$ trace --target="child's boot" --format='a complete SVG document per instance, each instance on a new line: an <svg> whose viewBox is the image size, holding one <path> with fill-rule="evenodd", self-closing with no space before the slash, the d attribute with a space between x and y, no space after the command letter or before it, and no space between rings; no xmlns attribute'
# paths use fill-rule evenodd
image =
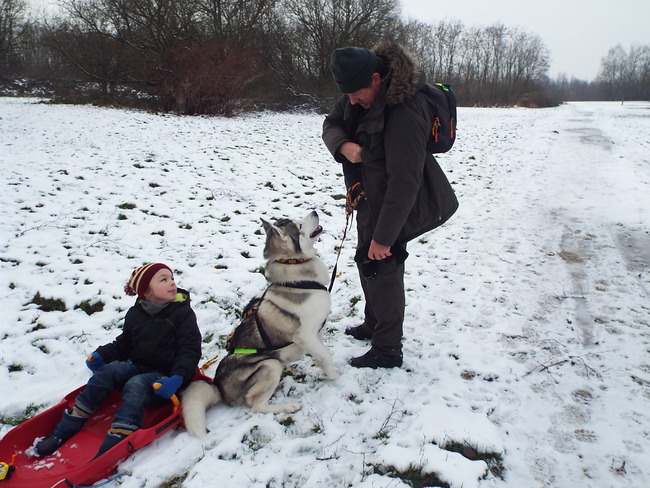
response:
<svg viewBox="0 0 650 488"><path fill-rule="evenodd" d="M122 429L110 429L107 433L95 457L96 458L100 456L113 447L133 432Z"/></svg>
<svg viewBox="0 0 650 488"><path fill-rule="evenodd" d="M40 456L48 456L54 452L75 434L81 430L87 418L75 416L71 415L71 410L69 409L64 411L63 415L53 432L48 435L35 446L36 453Z"/></svg>

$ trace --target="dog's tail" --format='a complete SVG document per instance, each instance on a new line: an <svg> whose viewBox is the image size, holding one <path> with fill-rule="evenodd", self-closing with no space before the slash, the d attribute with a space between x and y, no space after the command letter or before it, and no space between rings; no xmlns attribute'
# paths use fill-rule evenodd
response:
<svg viewBox="0 0 650 488"><path fill-rule="evenodd" d="M205 439L207 434L206 427L206 418L205 413L208 408L219 403L222 399L220 392L214 384L203 381L195 381L189 385L182 395L182 412L184 424L187 431L192 435L201 439Z"/></svg>

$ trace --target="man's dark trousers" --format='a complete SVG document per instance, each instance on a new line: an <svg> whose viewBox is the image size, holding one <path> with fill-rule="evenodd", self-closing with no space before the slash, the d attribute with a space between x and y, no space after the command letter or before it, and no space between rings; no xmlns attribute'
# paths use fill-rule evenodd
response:
<svg viewBox="0 0 650 488"><path fill-rule="evenodd" d="M365 299L365 308L364 327L373 331L372 338L372 346L376 353L385 357L394 357L401 354L405 303L404 280L404 262L398 263L393 257L388 259L373 261L372 266L376 272L375 277L366 277L367 268L358 262L360 279ZM357 222L358 242L357 247L367 252L374 230L374 226L366 200L358 204L356 218Z"/></svg>

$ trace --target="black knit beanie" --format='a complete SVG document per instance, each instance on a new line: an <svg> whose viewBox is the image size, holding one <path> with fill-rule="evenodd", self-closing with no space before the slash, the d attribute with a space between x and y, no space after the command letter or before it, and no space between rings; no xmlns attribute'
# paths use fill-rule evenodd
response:
<svg viewBox="0 0 650 488"><path fill-rule="evenodd" d="M369 85L372 74L376 71L377 58L374 52L365 48L351 47L338 48L332 53L330 69L334 79L340 91L347 94L355 92Z"/></svg>

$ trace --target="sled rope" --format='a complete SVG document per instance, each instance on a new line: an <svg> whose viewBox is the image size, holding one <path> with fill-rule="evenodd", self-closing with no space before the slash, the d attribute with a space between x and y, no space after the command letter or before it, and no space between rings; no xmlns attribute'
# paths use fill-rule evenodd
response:
<svg viewBox="0 0 650 488"><path fill-rule="evenodd" d="M68 484L69 488L97 488L102 487L114 481L118 481L118 480L126 475L126 473L120 473L110 477L105 481L98 484L88 485L74 485L68 482Z"/></svg>
<svg viewBox="0 0 650 488"><path fill-rule="evenodd" d="M205 370L219 360L219 356L214 356L214 357L206 361L199 369L201 373L201 374L205 374Z"/></svg>

